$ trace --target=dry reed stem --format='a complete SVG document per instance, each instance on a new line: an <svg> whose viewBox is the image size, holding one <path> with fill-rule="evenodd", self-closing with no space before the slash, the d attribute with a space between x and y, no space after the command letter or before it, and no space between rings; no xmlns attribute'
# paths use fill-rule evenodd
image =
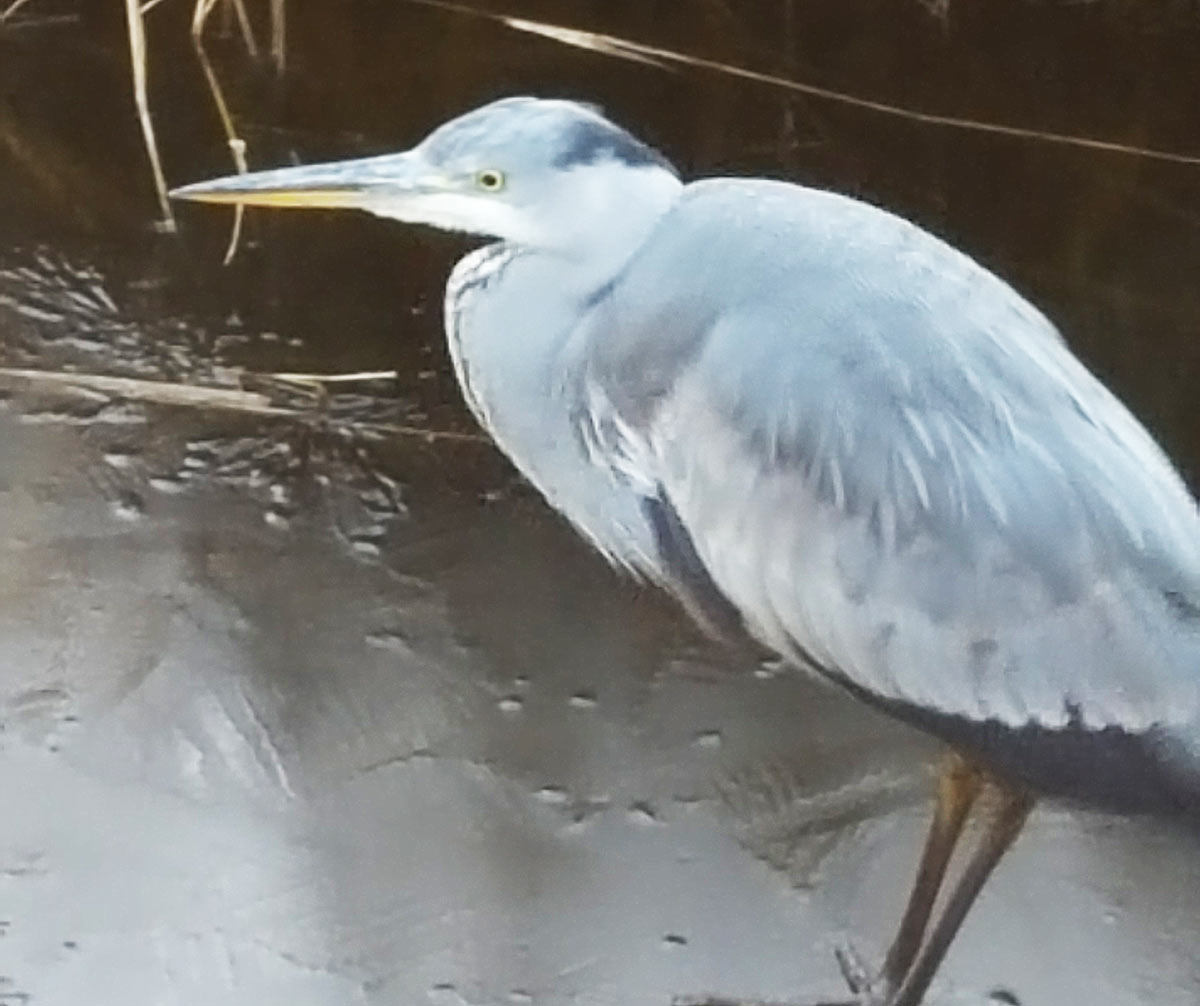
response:
<svg viewBox="0 0 1200 1006"><path fill-rule="evenodd" d="M285 0L270 0L271 28L271 54L277 75L283 76L286 68L286 21Z"/></svg>
<svg viewBox="0 0 1200 1006"><path fill-rule="evenodd" d="M0 15L0 23L1 25L14 15L24 6L30 1L28 0L13 0L4 10Z"/></svg>
<svg viewBox="0 0 1200 1006"><path fill-rule="evenodd" d="M627 43L613 36L607 36L583 30L517 18L503 16L498 19L508 27L516 30L539 35L571 46L668 70L673 69L661 53L653 53L650 46L642 47L635 43Z"/></svg>
<svg viewBox="0 0 1200 1006"><path fill-rule="evenodd" d="M193 10L193 14L191 26L191 32L193 37L197 37L202 32L204 24L215 5L218 0L196 0L196 4Z"/></svg>
<svg viewBox="0 0 1200 1006"><path fill-rule="evenodd" d="M433 430L404 425L371 423L351 423L346 424L349 429L374 433L416 438L429 443L440 442L482 444L491 444L490 438L480 434L440 430Z"/></svg>
<svg viewBox="0 0 1200 1006"><path fill-rule="evenodd" d="M126 0L126 9L135 102L152 171L162 216L162 226L169 231L175 231L175 221L167 194L167 187L159 155L147 97L146 66L146 43L143 17L138 0Z"/></svg>
<svg viewBox="0 0 1200 1006"><path fill-rule="evenodd" d="M236 18L241 35L249 55L256 60L259 56L260 50L242 0L228 0L226 10L232 9ZM193 39L199 38L209 17L219 0L196 0L191 27Z"/></svg>
<svg viewBox="0 0 1200 1006"><path fill-rule="evenodd" d="M206 21L217 0L196 0L191 27L193 45L218 113L236 169L239 174L247 174L248 168L245 154L246 142L238 135L216 71L209 58L203 40L203 32ZM227 266L235 255L240 239L244 217L244 205L239 203L234 208L234 218L223 261Z"/></svg>
<svg viewBox="0 0 1200 1006"><path fill-rule="evenodd" d="M1076 135L1066 134L921 111L844 92L646 44L615 36L497 14L446 0L408 0L408 2L497 21L515 30L539 35L566 44L622 59L638 61L663 61L710 71L784 89L818 99L927 125L971 131L1186 165L1200 165L1200 154L1187 154Z"/></svg>
<svg viewBox="0 0 1200 1006"><path fill-rule="evenodd" d="M253 32L251 24L244 6L243 0L226 0L232 5L242 36L243 42L250 57L256 61L259 57L260 49Z"/></svg>
<svg viewBox="0 0 1200 1006"><path fill-rule="evenodd" d="M48 15L40 17L32 16L5 22L0 17L0 27L7 32L13 32L21 30L45 28L70 24L78 24L81 19L80 13L66 13L59 15Z"/></svg>
<svg viewBox="0 0 1200 1006"><path fill-rule="evenodd" d="M394 370L386 371L369 371L333 374L276 372L252 375L297 383L312 383L316 384L360 382L389 379L394 379L398 378L398 372Z"/></svg>

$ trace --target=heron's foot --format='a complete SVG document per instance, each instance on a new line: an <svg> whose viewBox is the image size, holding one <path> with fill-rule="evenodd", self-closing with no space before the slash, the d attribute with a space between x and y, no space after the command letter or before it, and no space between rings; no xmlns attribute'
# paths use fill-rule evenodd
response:
<svg viewBox="0 0 1200 1006"><path fill-rule="evenodd" d="M883 971L869 968L853 944L847 942L835 950L835 956L844 979L856 998L852 1000L853 1006L887 1006L894 1001L898 990ZM1022 1006L1021 1001L1011 989L999 987L992 989L982 1000L990 1006Z"/></svg>
<svg viewBox="0 0 1200 1006"><path fill-rule="evenodd" d="M855 1006L887 1006L891 999L895 989L877 969L869 968L853 944L846 942L835 950L835 956L842 975L855 999Z"/></svg>
<svg viewBox="0 0 1200 1006"><path fill-rule="evenodd" d="M834 950L841 973L850 990L851 998L822 999L818 1002L810 1001L804 1003L771 1001L711 995L675 997L671 1006L888 1006L893 991L875 969L869 968L853 946L848 943Z"/></svg>
<svg viewBox="0 0 1200 1006"><path fill-rule="evenodd" d="M884 982L868 969L855 949L848 944L837 949L835 953L840 970L851 992L851 998L835 998L803 1002L783 1002L710 995L675 997L671 1006L887 1006L889 993Z"/></svg>

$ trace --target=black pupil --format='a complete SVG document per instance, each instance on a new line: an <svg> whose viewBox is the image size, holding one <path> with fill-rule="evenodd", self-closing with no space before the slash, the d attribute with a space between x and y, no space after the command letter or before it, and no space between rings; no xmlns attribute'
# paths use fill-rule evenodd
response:
<svg viewBox="0 0 1200 1006"><path fill-rule="evenodd" d="M500 182L499 176L496 172L488 171L481 174L481 182L484 187L489 189L498 187Z"/></svg>

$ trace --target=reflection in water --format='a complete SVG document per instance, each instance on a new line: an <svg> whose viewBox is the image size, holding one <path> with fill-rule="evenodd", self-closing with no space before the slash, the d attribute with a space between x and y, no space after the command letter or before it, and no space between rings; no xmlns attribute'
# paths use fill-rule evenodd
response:
<svg viewBox="0 0 1200 1006"><path fill-rule="evenodd" d="M666 602L608 574L483 443L371 434L371 424L473 433L443 358L437 299L459 242L362 219L251 218L245 255L222 271L223 223L189 217L181 245L141 233L154 210L128 100L119 19L91 13L80 25L0 38L0 364L237 387L237 371L398 369L396 382L347 388L301 418L203 410L13 384L0 411L0 775L11 805L0 828L0 997L38 1002L666 1003L672 994L716 990L783 998L838 988L831 950L839 931L860 934L868 957L890 933L921 837L929 744L826 690L700 642ZM695 173L783 174L883 201L970 249L1048 308L1078 349L1148 422L1195 481L1200 450L1194 391L1200 369L1200 176L1193 171L919 129L720 80L615 63L434 11L364 4L344 12L346 30L330 31L322 10L293 7L292 71L277 106L230 64L236 107L258 165L400 147L446 116L502 92L567 93L602 101ZM553 19L955 113L1196 151L1197 23L1169 7L949 5L944 23L920 6L578 3ZM977 1002L992 988L1012 988L1024 1002L1194 1003L1200 992L1195 954L1200 870L1194 841L1155 825L1049 808L1040 813L955 946L937 1002ZM226 155L197 73L172 73L156 83L164 159L177 182L222 171ZM171 5L161 6L157 49L189 64Z"/></svg>

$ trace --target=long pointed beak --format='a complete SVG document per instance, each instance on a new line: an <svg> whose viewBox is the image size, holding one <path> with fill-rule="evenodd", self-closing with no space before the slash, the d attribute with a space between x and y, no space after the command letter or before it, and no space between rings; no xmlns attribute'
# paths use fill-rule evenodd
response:
<svg viewBox="0 0 1200 1006"><path fill-rule="evenodd" d="M403 153L233 175L176 188L170 192L170 198L215 203L294 208L349 208L370 209L383 200L402 200L406 197L438 191L446 183L434 175L414 150Z"/></svg>

